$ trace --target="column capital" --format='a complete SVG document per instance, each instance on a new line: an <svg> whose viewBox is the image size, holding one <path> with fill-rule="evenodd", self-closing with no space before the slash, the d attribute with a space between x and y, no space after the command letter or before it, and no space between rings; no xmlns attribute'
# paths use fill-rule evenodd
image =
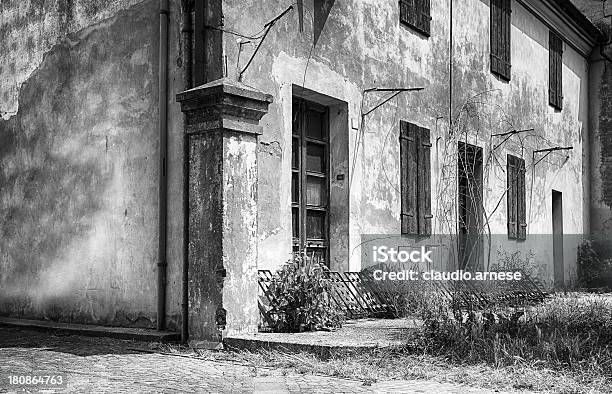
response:
<svg viewBox="0 0 612 394"><path fill-rule="evenodd" d="M231 131L258 135L262 134L262 128L259 124L259 120L267 113L269 104L273 102L273 97L270 95L236 81L226 78L222 78L180 93L176 97L181 106L181 111L186 114L186 119L184 131L188 134L195 134L213 131Z"/></svg>

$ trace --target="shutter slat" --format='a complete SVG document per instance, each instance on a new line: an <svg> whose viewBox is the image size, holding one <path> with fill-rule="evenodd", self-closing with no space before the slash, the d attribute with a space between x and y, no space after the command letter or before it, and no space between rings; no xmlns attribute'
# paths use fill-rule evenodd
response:
<svg viewBox="0 0 612 394"><path fill-rule="evenodd" d="M557 44L557 98L559 105L560 109L563 105L563 42L560 37L558 37Z"/></svg>
<svg viewBox="0 0 612 394"><path fill-rule="evenodd" d="M418 233L421 235L430 235L432 230L431 199L431 153L430 130L418 127L419 134L418 167L418 183L417 187L418 191Z"/></svg>
<svg viewBox="0 0 612 394"><path fill-rule="evenodd" d="M423 5L421 10L422 24L422 28L425 33L430 34L431 26L431 21L430 0L421 0L423 1Z"/></svg>
<svg viewBox="0 0 612 394"><path fill-rule="evenodd" d="M563 101L562 86L562 80L563 64L562 60L563 44L563 40L557 34L550 30L549 37L549 66L550 70L549 79L549 100L550 104L561 110Z"/></svg>
<svg viewBox="0 0 612 394"><path fill-rule="evenodd" d="M511 0L506 0L504 12L505 29L504 40L505 40L504 47L504 74L507 79L510 79L511 73Z"/></svg>
<svg viewBox="0 0 612 394"><path fill-rule="evenodd" d="M490 19L491 27L490 32L491 54L491 71L509 80L511 75L511 4L509 0L491 0L490 11Z"/></svg>
<svg viewBox="0 0 612 394"><path fill-rule="evenodd" d="M496 61L498 53L498 39L497 10L497 6L498 0L491 0L491 10L490 8L491 15L490 19L491 27L490 33L491 49L491 69L493 72L497 72L497 63Z"/></svg>
<svg viewBox="0 0 612 394"><path fill-rule="evenodd" d="M554 106L556 106L555 98L556 96L555 87L556 89L555 77L555 73L554 69L556 64L554 54L555 49L554 48L554 39L552 33L550 33L549 38L549 103Z"/></svg>
<svg viewBox="0 0 612 394"><path fill-rule="evenodd" d="M427 36L430 36L431 18L431 4L430 0L399 0L400 12L400 22L405 24L413 28L419 32Z"/></svg>
<svg viewBox="0 0 612 394"><path fill-rule="evenodd" d="M526 240L526 230L527 226L526 219L526 200L525 177L525 163L524 159L520 159L517 168L517 203L518 207L517 211L518 231L517 237L522 240Z"/></svg>
<svg viewBox="0 0 612 394"><path fill-rule="evenodd" d="M401 181L401 228L402 234L418 234L416 210L417 208L417 145L415 125L402 121L400 124L400 163L401 167L400 171Z"/></svg>
<svg viewBox="0 0 612 394"><path fill-rule="evenodd" d="M422 18L423 0L415 0L416 8L415 7L414 18L414 24L417 29L422 30Z"/></svg>
<svg viewBox="0 0 612 394"><path fill-rule="evenodd" d="M517 237L517 208L516 203L517 189L516 185L517 175L517 167L513 156L507 154L507 188L508 186L507 195L507 218L508 236L513 239Z"/></svg>

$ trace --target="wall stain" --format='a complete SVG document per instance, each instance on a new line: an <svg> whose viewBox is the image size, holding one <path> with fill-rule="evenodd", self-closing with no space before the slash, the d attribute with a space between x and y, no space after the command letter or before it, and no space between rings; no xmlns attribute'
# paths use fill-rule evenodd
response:
<svg viewBox="0 0 612 394"><path fill-rule="evenodd" d="M156 151L157 87L157 15L154 1L150 0L68 36L45 53L39 66L22 85L18 95L19 111L8 120L0 120L0 213L0 315L88 323L150 327L155 325L155 309L152 303L155 294L156 170ZM56 4L66 26L73 24L75 8L88 7L88 12L95 13L108 2L78 2L63 0ZM30 3L29 14L37 15L48 3L40 1ZM137 51L147 59L132 65L131 55ZM32 41L27 39L27 51L32 50Z"/></svg>

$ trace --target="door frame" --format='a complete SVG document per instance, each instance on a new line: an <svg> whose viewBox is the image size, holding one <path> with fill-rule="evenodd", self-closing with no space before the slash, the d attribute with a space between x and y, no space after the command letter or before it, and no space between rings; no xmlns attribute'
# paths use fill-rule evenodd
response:
<svg viewBox="0 0 612 394"><path fill-rule="evenodd" d="M311 248L324 248L324 264L330 267L330 233L331 169L330 130L329 107L310 101L300 97L294 96L292 100L292 119L294 119L296 110L300 111L301 118L299 119L298 134L294 131L292 124L292 150L294 138L298 138L301 153L298 158L299 183L298 188L298 203L294 202L292 197L292 216L294 208L298 208L298 218L299 238L294 237L292 229L292 247L294 251L308 251L309 245L318 244ZM307 179L309 175L306 168L308 139L315 143L324 146L325 174L325 192L323 196L325 199L324 240L313 239L309 240L307 236L307 214L309 209L307 202ZM307 107L323 114L323 126L324 140L318 140L306 136ZM293 166L293 153L292 155L291 172L293 181L293 175L296 171ZM312 212L317 210L311 208Z"/></svg>

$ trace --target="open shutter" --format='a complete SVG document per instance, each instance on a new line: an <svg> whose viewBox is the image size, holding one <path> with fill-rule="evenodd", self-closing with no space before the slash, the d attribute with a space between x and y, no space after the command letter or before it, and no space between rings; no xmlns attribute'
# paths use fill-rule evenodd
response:
<svg viewBox="0 0 612 394"><path fill-rule="evenodd" d="M563 101L562 86L562 69L563 65L562 61L563 45L563 41L558 35L551 31L549 38L549 66L550 70L549 81L549 103L556 108L561 109Z"/></svg>
<svg viewBox="0 0 612 394"><path fill-rule="evenodd" d="M556 60L554 50L554 36L551 31L549 38L549 103L554 106L557 107L556 97L557 93L556 92L556 83L555 79L556 73Z"/></svg>
<svg viewBox="0 0 612 394"><path fill-rule="evenodd" d="M303 32L304 30L304 0L297 0L298 15L299 23L299 32Z"/></svg>
<svg viewBox="0 0 612 394"><path fill-rule="evenodd" d="M416 26L415 16L417 13L417 2L420 0L400 0L400 21L411 26Z"/></svg>
<svg viewBox="0 0 612 394"><path fill-rule="evenodd" d="M417 184L418 196L418 233L421 235L430 235L432 230L431 198L431 154L430 129L419 128L418 172Z"/></svg>
<svg viewBox="0 0 612 394"><path fill-rule="evenodd" d="M430 34L431 17L430 6L430 0L399 0L400 14L400 22L405 24L413 28L424 35L429 36Z"/></svg>
<svg viewBox="0 0 612 394"><path fill-rule="evenodd" d="M557 84L556 92L557 90L557 103L559 109L561 109L563 105L563 100L562 77L562 73L563 65L562 61L563 47L563 42L561 38L557 36L557 47L556 54L557 66L556 68L557 76L556 80Z"/></svg>
<svg viewBox="0 0 612 394"><path fill-rule="evenodd" d="M507 218L508 236L513 239L517 238L518 232L517 226L518 222L517 213L517 198L516 200L517 192L517 164L514 156L508 155L507 158L507 188L508 186L507 195Z"/></svg>
<svg viewBox="0 0 612 394"><path fill-rule="evenodd" d="M502 37L503 42L502 61L502 70L501 74L509 80L511 76L511 0L503 0L502 9L502 18L503 22Z"/></svg>
<svg viewBox="0 0 612 394"><path fill-rule="evenodd" d="M527 226L526 219L526 200L525 177L525 162L523 159L519 159L517 169L517 211L518 231L517 238L522 240L526 240L526 230Z"/></svg>
<svg viewBox="0 0 612 394"><path fill-rule="evenodd" d="M400 124L400 160L401 168L400 172L401 182L401 234L418 234L417 217L417 131L417 126L403 121Z"/></svg>
<svg viewBox="0 0 612 394"><path fill-rule="evenodd" d="M430 0L421 0L421 7L419 15L420 19L420 27L423 33L430 35L431 21Z"/></svg>
<svg viewBox="0 0 612 394"><path fill-rule="evenodd" d="M511 0L491 0L490 11L490 37L491 51L490 55L491 61L491 71L501 76L506 79L510 80L511 74Z"/></svg>
<svg viewBox="0 0 612 394"><path fill-rule="evenodd" d="M501 0L491 0L490 7L490 21L491 25L490 28L491 62L491 71L497 74L499 67L499 55L498 57L499 50L500 40L499 42L498 28L499 22L498 18L499 14L499 4Z"/></svg>

